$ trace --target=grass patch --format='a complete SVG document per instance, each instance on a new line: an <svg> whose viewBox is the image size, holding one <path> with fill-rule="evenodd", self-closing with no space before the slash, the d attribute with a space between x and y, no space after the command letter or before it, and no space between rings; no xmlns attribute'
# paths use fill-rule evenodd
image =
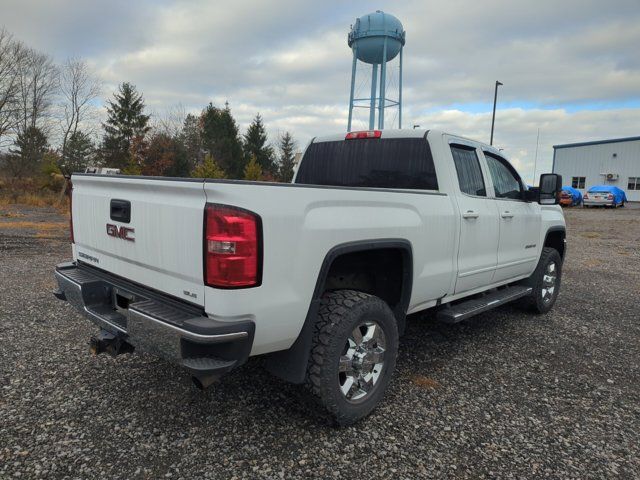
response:
<svg viewBox="0 0 640 480"><path fill-rule="evenodd" d="M65 229L69 228L66 222L44 222L22 221L12 221L10 222L4 222L0 223L0 228L11 229L32 229L37 230L43 232L47 232L55 230Z"/></svg>
<svg viewBox="0 0 640 480"><path fill-rule="evenodd" d="M582 234L583 237L592 239L595 238L600 238L601 236L601 234L597 232L586 232Z"/></svg>
<svg viewBox="0 0 640 480"><path fill-rule="evenodd" d="M0 213L0 217L3 218L11 218L9 219L16 218L21 218L27 215L24 215L26 214L11 212L8 212L4 213Z"/></svg>
<svg viewBox="0 0 640 480"><path fill-rule="evenodd" d="M18 204L36 207L52 207L63 213L68 213L69 205L68 197L49 192L43 193L25 193L17 195L6 195L0 196L0 206L5 206Z"/></svg>

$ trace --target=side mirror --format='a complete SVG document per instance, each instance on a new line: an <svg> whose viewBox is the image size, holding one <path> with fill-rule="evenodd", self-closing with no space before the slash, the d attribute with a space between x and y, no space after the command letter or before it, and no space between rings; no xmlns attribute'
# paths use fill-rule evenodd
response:
<svg viewBox="0 0 640 480"><path fill-rule="evenodd" d="M559 204L560 198L560 193L562 189L562 176L555 174L542 174L540 178L539 189L539 198L538 202L542 205L554 205Z"/></svg>

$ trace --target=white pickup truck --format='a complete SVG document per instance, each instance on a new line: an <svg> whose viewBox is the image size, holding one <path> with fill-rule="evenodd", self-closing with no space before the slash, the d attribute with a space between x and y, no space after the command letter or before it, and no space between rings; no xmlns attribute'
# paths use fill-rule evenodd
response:
<svg viewBox="0 0 640 480"><path fill-rule="evenodd" d="M73 174L71 229L74 261L56 266L57 297L71 303L101 329L90 344L94 353L108 352L114 355L140 348L185 367L202 389L252 356L264 355L268 370L289 382L304 383L339 424L349 424L368 414L381 400L394 371L399 341L407 315L433 308L438 319L452 323L515 300L542 314L551 309L558 295L565 248L565 221L558 203L562 182L558 175L542 175L539 189L527 189L519 174L496 148L435 130L383 130L318 137L308 144L292 184L215 180Z"/></svg>

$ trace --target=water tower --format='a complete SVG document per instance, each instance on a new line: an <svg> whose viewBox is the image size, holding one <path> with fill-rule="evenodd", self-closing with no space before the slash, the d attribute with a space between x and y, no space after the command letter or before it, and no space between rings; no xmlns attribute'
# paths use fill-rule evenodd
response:
<svg viewBox="0 0 640 480"><path fill-rule="evenodd" d="M348 131L351 131L353 111L354 107L362 107L369 108L369 129L373 130L375 126L375 113L377 107L378 113L378 129L384 129L384 122L385 108L398 106L398 126L402 129L402 63L403 47L405 43L405 32L400 21L392 15L379 10L373 13L357 18L348 36L348 45L352 48L353 56L348 125ZM369 98L354 98L354 91L356 76L357 60L372 65L371 84L371 93ZM399 56L398 100L386 99L386 67L388 62ZM378 76L379 78L379 92L378 89Z"/></svg>

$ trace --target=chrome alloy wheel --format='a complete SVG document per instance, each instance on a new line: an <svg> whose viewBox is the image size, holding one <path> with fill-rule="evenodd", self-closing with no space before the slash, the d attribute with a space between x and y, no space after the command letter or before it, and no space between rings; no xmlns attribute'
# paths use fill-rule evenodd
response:
<svg viewBox="0 0 640 480"><path fill-rule="evenodd" d="M553 298L555 290L557 279L557 267L555 262L550 262L547 266L544 273L543 278L541 292L542 299L544 303L549 303Z"/></svg>
<svg viewBox="0 0 640 480"><path fill-rule="evenodd" d="M386 337L381 327L374 321L366 321L356 326L353 330L345 343L339 362L339 370L338 377L340 389L348 401L356 401L361 400L373 391L383 369L386 344Z"/></svg>

